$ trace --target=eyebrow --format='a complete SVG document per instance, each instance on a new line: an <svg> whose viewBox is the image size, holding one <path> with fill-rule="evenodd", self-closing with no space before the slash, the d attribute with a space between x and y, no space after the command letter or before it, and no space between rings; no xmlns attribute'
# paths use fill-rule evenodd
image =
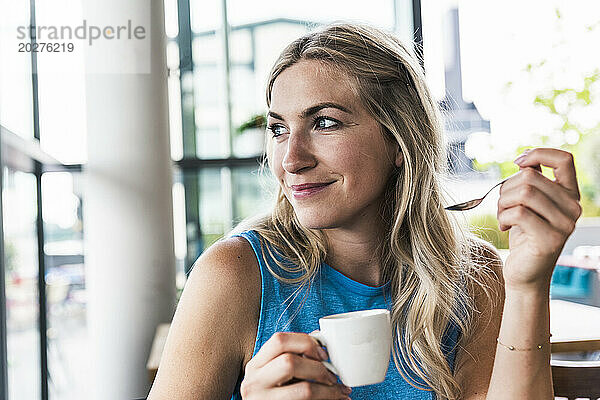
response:
<svg viewBox="0 0 600 400"><path fill-rule="evenodd" d="M335 108L349 114L353 113L347 108L339 104L332 102L322 102L308 108L301 112L300 118L304 119L316 113L322 109L327 108ZM285 119L280 115L274 112L270 111L269 110L268 115L274 118L284 121Z"/></svg>

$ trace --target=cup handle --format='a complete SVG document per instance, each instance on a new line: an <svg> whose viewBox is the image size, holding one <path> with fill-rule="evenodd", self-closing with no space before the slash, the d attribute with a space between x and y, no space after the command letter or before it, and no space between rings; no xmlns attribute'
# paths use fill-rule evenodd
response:
<svg viewBox="0 0 600 400"><path fill-rule="evenodd" d="M316 339L323 347L327 347L326 340L324 336L319 330L316 330L312 332L308 335ZM337 370L330 362L326 361L321 361L324 366L330 371L337 376L339 376L339 374Z"/></svg>

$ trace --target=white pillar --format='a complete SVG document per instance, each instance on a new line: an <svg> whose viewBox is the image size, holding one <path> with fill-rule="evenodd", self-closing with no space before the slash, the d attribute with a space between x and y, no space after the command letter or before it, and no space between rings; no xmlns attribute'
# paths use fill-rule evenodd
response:
<svg viewBox="0 0 600 400"><path fill-rule="evenodd" d="M150 387L145 367L157 323L171 321L175 305L175 261L173 245L172 181L168 131L167 86L163 5L162 0L85 0L83 9L88 25L121 25L129 20L135 25L144 25L153 52L146 59L143 46L131 51L115 50L112 46L117 42L100 39L86 49L86 81L88 162L84 170L87 183L84 201L85 243L88 301L89 357L92 363L90 397L97 400L124 399L146 396ZM122 45L132 44L134 39L123 39Z"/></svg>

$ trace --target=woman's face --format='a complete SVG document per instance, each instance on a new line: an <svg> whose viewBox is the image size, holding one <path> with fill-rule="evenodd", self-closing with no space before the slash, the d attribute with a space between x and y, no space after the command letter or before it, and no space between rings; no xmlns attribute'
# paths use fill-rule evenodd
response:
<svg viewBox="0 0 600 400"><path fill-rule="evenodd" d="M349 80L344 74L333 72L316 61L301 61L283 71L276 79L273 85L267 123L267 134L271 136L270 166L303 227L321 229L355 226L360 223L379 224L378 211L386 183L396 165L400 165L402 160L398 145L384 139L379 123L370 116L350 88Z"/></svg>

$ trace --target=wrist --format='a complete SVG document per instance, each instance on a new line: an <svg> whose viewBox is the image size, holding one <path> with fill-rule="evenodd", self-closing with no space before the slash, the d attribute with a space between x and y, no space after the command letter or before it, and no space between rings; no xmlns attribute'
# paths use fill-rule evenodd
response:
<svg viewBox="0 0 600 400"><path fill-rule="evenodd" d="M549 298L550 294L550 284L522 285L523 284L515 285L505 284L505 294L506 298L517 298L521 299L536 298Z"/></svg>
<svg viewBox="0 0 600 400"><path fill-rule="evenodd" d="M541 344L546 343L550 336L549 325L550 301L549 290L534 290L531 288L525 289L521 287L513 288L509 287L506 291L503 312L501 329L499 333L500 340L503 344L517 348L536 348Z"/></svg>
<svg viewBox="0 0 600 400"><path fill-rule="evenodd" d="M516 307L522 310L532 310L536 309L539 310L548 308L550 303L550 297L549 288L533 287L521 287L523 286L511 287L507 286L505 289L505 307Z"/></svg>
<svg viewBox="0 0 600 400"><path fill-rule="evenodd" d="M551 276L525 282L515 282L505 277L505 284L504 284L507 297L509 294L516 296L524 297L535 296L549 296L551 279Z"/></svg>
<svg viewBox="0 0 600 400"><path fill-rule="evenodd" d="M551 280L555 262L548 263L544 262L542 266L537 263L530 264L526 261L511 260L507 260L503 269L504 285L506 290L518 295L537 295L549 293Z"/></svg>

